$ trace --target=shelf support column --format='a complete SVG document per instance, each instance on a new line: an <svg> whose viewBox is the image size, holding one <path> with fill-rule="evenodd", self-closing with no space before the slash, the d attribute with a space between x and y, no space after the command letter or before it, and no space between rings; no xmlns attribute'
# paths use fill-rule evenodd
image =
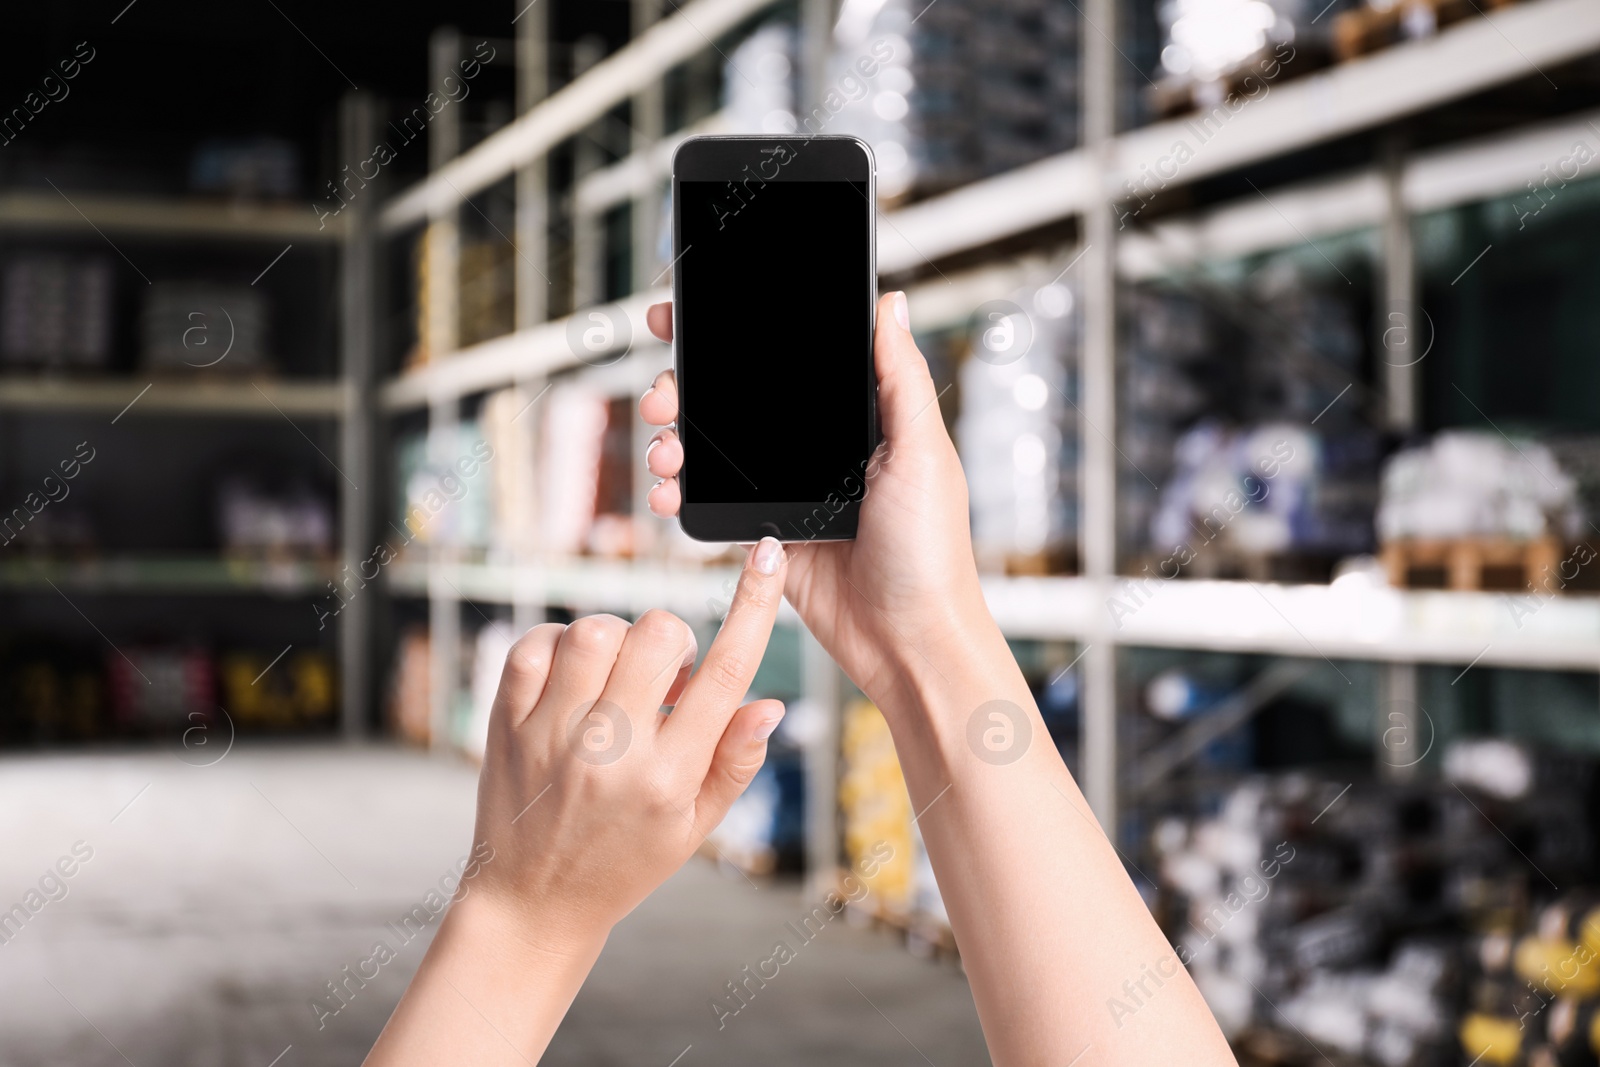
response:
<svg viewBox="0 0 1600 1067"><path fill-rule="evenodd" d="M430 362L446 358L459 347L459 312L460 256L459 206L454 206L432 214L427 230L425 250L426 311L427 335L421 339ZM460 108L444 108L429 126L429 169L436 171L458 155L461 149ZM460 55L460 37L453 28L440 28L430 38L430 86L441 86L445 78L452 74Z"/></svg>
<svg viewBox="0 0 1600 1067"><path fill-rule="evenodd" d="M632 290L636 292L648 288L661 270L658 253L661 219L661 183L651 180L634 199L632 205ZM632 152L649 152L665 134L665 97L662 80L656 78L632 98ZM632 0L632 37L636 39L660 19L662 0Z"/></svg>
<svg viewBox="0 0 1600 1067"><path fill-rule="evenodd" d="M449 748L452 711L461 677L461 599L453 578L460 553L453 544L431 539L428 545L428 580L430 652L430 747L435 751L445 751ZM459 441L459 400L452 398L438 401L430 406L426 453L429 466L440 470L450 468L458 457L454 454Z"/></svg>
<svg viewBox="0 0 1600 1067"><path fill-rule="evenodd" d="M1381 313L1378 328L1380 332L1376 349L1384 365L1382 382L1384 427L1401 434L1413 433L1418 427L1419 414L1418 393L1419 363L1432 336L1431 326L1417 301L1415 255L1410 216L1403 199L1404 149L1400 134L1393 134L1385 141L1382 166L1385 196L1378 303Z"/></svg>
<svg viewBox="0 0 1600 1067"><path fill-rule="evenodd" d="M834 0L800 0L798 53L797 57L799 74L796 116L808 114L812 108L821 103L827 91L827 61L839 8Z"/></svg>
<svg viewBox="0 0 1600 1067"><path fill-rule="evenodd" d="M515 323L517 330L527 330L548 320L550 308L549 201L549 158L542 155L516 171L516 200ZM536 3L523 7L524 0L517 0L521 13L517 19L517 107L520 115L541 104L549 94L549 5ZM528 570L536 563L536 510L518 517L510 553L516 576L512 595L513 629L518 635L542 621L542 605L530 587ZM534 403L545 387L542 377L521 377L515 382L518 414L512 427L519 455L502 459L526 474L525 487L539 484L531 468L536 451L538 412Z"/></svg>
<svg viewBox="0 0 1600 1067"><path fill-rule="evenodd" d="M1380 336L1375 350L1382 361L1383 426L1398 435L1411 435L1419 428L1418 363L1431 339L1432 329L1417 300L1415 256L1410 217L1403 199L1404 143L1400 133L1392 133L1384 141L1382 163L1385 198L1378 300ZM1419 728L1418 669L1414 663L1388 663L1381 667L1383 692L1377 727L1380 773L1393 780L1404 781L1414 778L1421 755L1417 748Z"/></svg>
<svg viewBox="0 0 1600 1067"><path fill-rule="evenodd" d="M1375 727L1380 776L1391 781L1405 782L1415 779L1421 761L1432 742L1433 727L1417 700L1419 689L1418 666L1410 663L1388 663L1382 671L1382 691Z"/></svg>
<svg viewBox="0 0 1600 1067"><path fill-rule="evenodd" d="M516 170L515 182L515 244L514 279L515 325L518 330L527 330L546 321L549 314L549 250L548 157L543 155ZM516 86L518 114L525 114L544 101L549 91L548 4L532 3L525 7L517 20L516 55Z"/></svg>
<svg viewBox="0 0 1600 1067"><path fill-rule="evenodd" d="M340 371L343 388L339 446L342 472L354 488L340 481L340 554L344 572L355 576L357 583L371 583L360 567L371 554L377 494L374 454L374 327L376 250L372 212L375 196L354 197L340 253ZM341 732L346 739L355 740L365 734L372 703L374 669L372 639L376 589L352 598L341 611L339 640ZM340 105L340 147L345 159L359 159L377 140L376 103L370 96L358 93L345 96Z"/></svg>
<svg viewBox="0 0 1600 1067"><path fill-rule="evenodd" d="M575 211L572 221L573 311L594 305L603 299L604 287L606 233L603 214ZM602 127L597 122L581 131L574 141L574 187L601 165L601 150L595 139ZM603 47L596 37L584 37L573 46L573 77L579 77L603 58Z"/></svg>
<svg viewBox="0 0 1600 1067"><path fill-rule="evenodd" d="M1116 0L1085 0L1083 18L1091 24L1080 36L1084 50L1082 98L1085 146L1096 172L1097 195L1083 216L1082 300L1084 320L1080 376L1084 417L1081 429L1080 552L1083 573L1108 597L1116 574L1116 484L1117 474L1115 385L1116 371L1116 230L1111 183L1116 119ZM1115 841L1117 833L1117 738L1116 653L1107 617L1101 617L1083 654L1081 787L1106 833Z"/></svg>
<svg viewBox="0 0 1600 1067"><path fill-rule="evenodd" d="M428 580L430 649L430 746L436 751L448 750L451 713L461 672L460 599L448 575L459 556L453 545L430 542ZM430 217L425 259L428 335L424 340L430 362L449 358L459 346L460 208L454 205ZM453 397L434 402L430 407L427 449L429 463L442 468L453 463L456 457L450 454L458 441L459 401ZM432 121L429 134L429 168L436 171L461 153L460 108L446 108ZM430 38L430 84L441 86L460 59L460 36L454 28L440 28Z"/></svg>
<svg viewBox="0 0 1600 1067"><path fill-rule="evenodd" d="M817 727L805 741L804 761L806 796L806 870L810 897L818 897L835 888L840 846L838 779L841 709L842 672L809 631L801 626L801 692L806 703L812 706Z"/></svg>

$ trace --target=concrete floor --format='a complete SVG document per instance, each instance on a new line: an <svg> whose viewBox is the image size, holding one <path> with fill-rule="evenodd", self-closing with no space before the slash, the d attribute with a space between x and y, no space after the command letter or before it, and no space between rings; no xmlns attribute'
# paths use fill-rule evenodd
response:
<svg viewBox="0 0 1600 1067"><path fill-rule="evenodd" d="M0 946L0 1067L303 1067L359 1064L422 955L418 939L320 1030L310 1001L343 967L363 959L386 924L416 904L468 847L476 773L459 763L392 748L239 747L212 766L196 767L162 751L6 757L0 766L0 913L19 903L44 904ZM542 1062L555 1065L792 1065L988 1063L966 981L954 965L915 959L888 933L833 922L720 1031L710 1001L743 967L767 958L784 925L811 910L796 884L749 882L695 859L618 928Z"/></svg>

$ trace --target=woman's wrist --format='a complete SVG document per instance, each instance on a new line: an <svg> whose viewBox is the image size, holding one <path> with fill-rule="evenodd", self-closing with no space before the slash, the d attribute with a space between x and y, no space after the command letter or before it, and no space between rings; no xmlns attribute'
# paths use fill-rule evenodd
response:
<svg viewBox="0 0 1600 1067"><path fill-rule="evenodd" d="M481 886L453 902L407 991L367 1061L369 1067L406 1067L443 1062L483 1062L502 1055L507 1044L529 1063L538 1060L604 946L606 930L543 922L532 910L509 905Z"/></svg>
<svg viewBox="0 0 1600 1067"><path fill-rule="evenodd" d="M446 919L459 941L485 947L511 965L559 969L580 965L586 973L609 937L610 926L580 914L570 914L562 910L541 908L535 903L514 899L495 888L484 886L454 902Z"/></svg>
<svg viewBox="0 0 1600 1067"><path fill-rule="evenodd" d="M999 699L1014 701L1027 692L1025 683L1001 631L990 614L977 583L968 595L951 599L935 623L921 628L918 639L894 641L880 692L868 694L893 724L915 725L939 734L965 731L967 715L986 702Z"/></svg>

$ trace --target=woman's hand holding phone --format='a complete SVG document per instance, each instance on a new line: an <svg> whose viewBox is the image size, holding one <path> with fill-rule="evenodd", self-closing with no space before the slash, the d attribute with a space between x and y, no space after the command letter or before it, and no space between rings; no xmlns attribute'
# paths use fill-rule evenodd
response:
<svg viewBox="0 0 1600 1067"><path fill-rule="evenodd" d="M940 414L935 386L909 331L904 294L889 293L877 305L874 349L884 443L869 472L855 540L792 545L785 593L812 634L883 712L890 726L917 818L955 933L995 1065L1088 1062L1121 1067L1154 1063L1232 1064L1228 1046L1131 882L1052 743L1024 678L984 602L971 547L965 477ZM683 455L672 429L662 429L649 446L646 464L662 481L648 496L652 511L665 517L677 513ZM1096 1007L1124 994L1122 982L1158 966L1166 984L1127 1026ZM641 400L641 415L653 425L668 426L678 415L676 382L667 371ZM671 338L670 305L650 308L649 327L663 341ZM998 735L1005 747L985 748Z"/></svg>
<svg viewBox="0 0 1600 1067"><path fill-rule="evenodd" d="M911 333L905 294L893 291L878 300L874 344L883 442L868 469L856 540L791 544L786 595L808 628L852 680L891 714L905 678L921 675L974 625L994 630L979 587L970 538L965 476L941 415L936 388ZM649 507L660 517L675 516L680 504L677 476L683 465L683 450L671 425L679 416L674 372L664 370L639 403L645 421L661 427L647 447L646 465L661 481L648 493ZM651 306L647 318L651 332L665 342L672 338L671 304ZM795 427L794 449L806 449L805 427Z"/></svg>

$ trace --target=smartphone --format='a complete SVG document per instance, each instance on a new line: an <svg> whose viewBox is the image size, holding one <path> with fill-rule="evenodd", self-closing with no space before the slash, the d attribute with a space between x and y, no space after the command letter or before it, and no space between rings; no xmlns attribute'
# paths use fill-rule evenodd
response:
<svg viewBox="0 0 1600 1067"><path fill-rule="evenodd" d="M784 541L852 540L878 434L872 345L876 302L874 161L868 146L856 137L708 136L686 140L674 154L672 182L675 359L680 409L676 429L683 446L680 523L687 535L701 541L751 542L770 535Z"/></svg>

